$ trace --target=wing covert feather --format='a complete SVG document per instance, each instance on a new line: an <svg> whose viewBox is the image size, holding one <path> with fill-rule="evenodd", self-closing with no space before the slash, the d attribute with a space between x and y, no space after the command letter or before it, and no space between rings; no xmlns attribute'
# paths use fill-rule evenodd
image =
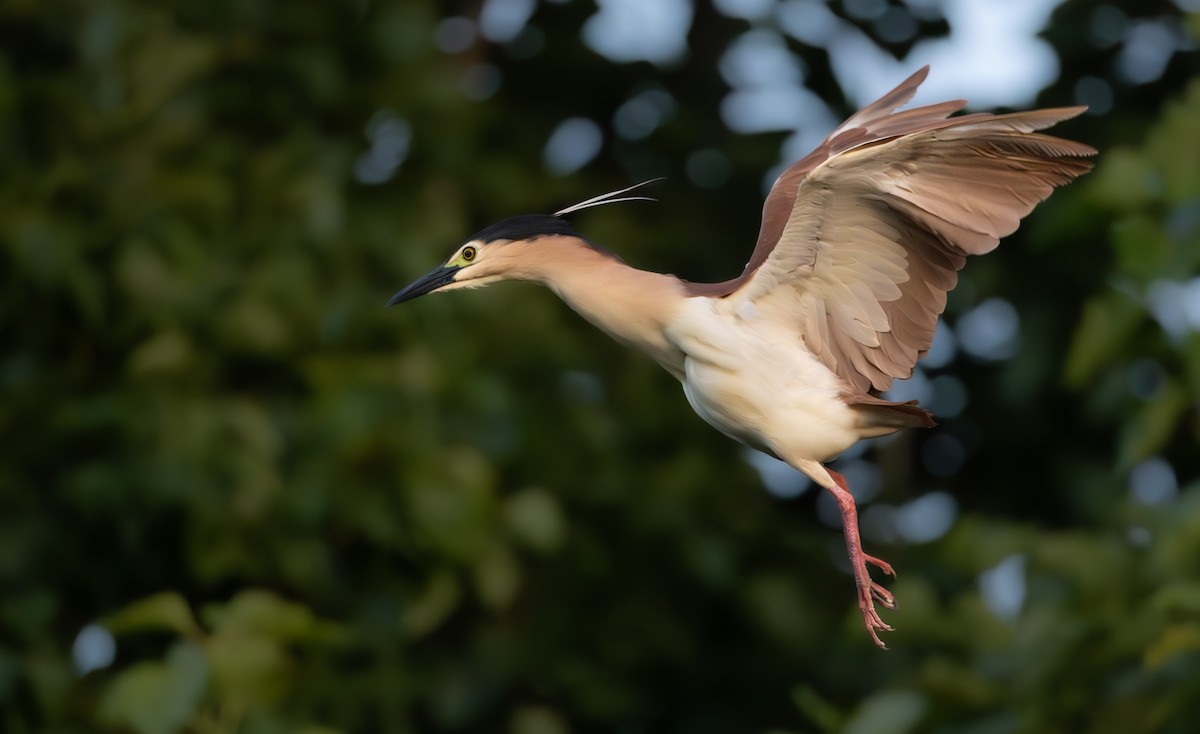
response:
<svg viewBox="0 0 1200 734"><path fill-rule="evenodd" d="M1079 107L990 115L985 112L950 118L964 103L947 102L895 113L894 108L909 100L928 70L924 68L887 95L850 118L815 151L783 172L767 197L758 243L744 274L736 280L709 286L704 294L750 300L773 319L791 323L812 353L858 392L886 391L894 379L911 376L915 362L929 350L938 318L967 255L988 253L1017 228L1022 218L1055 189L1091 169L1092 147L1036 132L1082 112Z"/></svg>

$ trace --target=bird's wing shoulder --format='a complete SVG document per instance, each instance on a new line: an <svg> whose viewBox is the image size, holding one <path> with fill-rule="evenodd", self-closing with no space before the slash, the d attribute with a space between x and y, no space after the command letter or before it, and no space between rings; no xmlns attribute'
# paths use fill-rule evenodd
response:
<svg viewBox="0 0 1200 734"><path fill-rule="evenodd" d="M1052 109L1002 115L978 114L946 118L960 103L945 103L898 113L868 108L854 116L827 140L824 158L797 167L796 181L785 172L769 197L755 257L729 298L752 301L765 316L794 323L811 353L858 390L887 390L895 378L910 377L914 364L930 346L937 320L967 255L989 252L1051 191L1090 169L1091 147L1035 132L1081 112L1083 108ZM855 120L869 129L848 127Z"/></svg>

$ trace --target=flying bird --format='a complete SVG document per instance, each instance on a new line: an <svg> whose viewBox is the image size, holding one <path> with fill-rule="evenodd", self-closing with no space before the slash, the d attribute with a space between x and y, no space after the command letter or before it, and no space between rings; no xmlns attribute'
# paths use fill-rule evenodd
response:
<svg viewBox="0 0 1200 734"><path fill-rule="evenodd" d="M891 565L862 551L855 502L843 476L823 465L862 439L891 434L903 428L934 426L932 415L914 402L893 402L880 397L896 379L908 378L931 344L937 320L968 256L991 252L1049 193L1091 169L1093 147L1037 132L1085 111L1081 106L1001 114L977 113L953 116L966 102L948 101L901 111L929 72L927 66L839 125L817 149L782 172L766 197L758 239L742 274L720 283L698 283L633 268L574 230L564 216L580 209L644 197L629 194L636 186L590 199L555 213L517 216L486 227L464 242L445 263L394 294L390 306L430 293L477 287L505 280L526 280L547 286L587 320L622 343L646 353L682 383L685 397L698 415L728 437L789 463L831 494L839 506L863 622L874 643L886 648L877 633L891 630L875 607L895 608L894 595L870 577L868 564L894 576Z"/></svg>

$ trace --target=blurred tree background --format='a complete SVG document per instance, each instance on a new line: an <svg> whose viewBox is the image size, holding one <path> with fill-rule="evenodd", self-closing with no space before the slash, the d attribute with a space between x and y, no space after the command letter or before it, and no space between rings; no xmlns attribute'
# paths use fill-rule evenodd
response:
<svg viewBox="0 0 1200 734"><path fill-rule="evenodd" d="M399 732L613 733L1195 732L1200 713L1200 6L1195 1L769 0L208 2L10 2L0 14L0 731L25 732ZM862 501L867 548L899 569L890 653L874 649L862 628L832 509L794 475L726 440L694 416L669 375L595 331L542 289L514 284L383 309L396 288L436 264L478 228L513 213L544 212L656 175L658 203L604 208L578 216L577 228L641 266L704 281L736 275L752 247L765 182L849 112L931 60L930 94L968 97L985 108L1089 103L1093 111L1056 131L1102 149L1096 172L1057 194L993 255L969 262L928 363L895 394L923 398L942 422L840 459Z"/></svg>

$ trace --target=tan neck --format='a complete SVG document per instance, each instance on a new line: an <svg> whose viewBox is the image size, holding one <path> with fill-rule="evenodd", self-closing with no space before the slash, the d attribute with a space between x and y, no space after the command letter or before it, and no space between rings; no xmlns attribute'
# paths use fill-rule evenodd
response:
<svg viewBox="0 0 1200 734"><path fill-rule="evenodd" d="M537 248L537 257L527 258L526 262L535 263L520 277L546 285L583 317L618 341L642 349L676 376L682 374L682 355L663 337L663 331L685 299L682 282L674 276L638 270L571 237L556 237L538 241L525 246Z"/></svg>

